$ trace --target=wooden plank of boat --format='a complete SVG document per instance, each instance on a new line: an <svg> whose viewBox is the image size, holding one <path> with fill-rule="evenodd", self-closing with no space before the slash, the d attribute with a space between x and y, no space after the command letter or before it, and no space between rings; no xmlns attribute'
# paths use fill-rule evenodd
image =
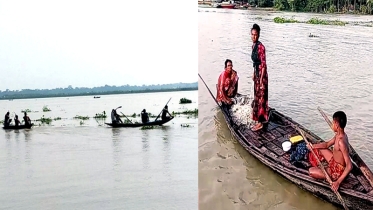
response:
<svg viewBox="0 0 373 210"><path fill-rule="evenodd" d="M22 125L16 126L14 125L4 126L3 129L12 129L16 130L21 129L29 129L34 125L33 123L30 125Z"/></svg>
<svg viewBox="0 0 373 210"><path fill-rule="evenodd" d="M159 120L153 121L146 123L121 123L117 124L109 123L104 123L112 127L129 127L133 128L134 127L151 126L160 126L170 121L175 117L171 116L173 117L168 118L165 120Z"/></svg>
<svg viewBox="0 0 373 210"><path fill-rule="evenodd" d="M316 196L322 199L330 202L342 208L342 206L336 195L331 189L329 184L323 180L317 180L309 176L308 171L309 165L303 164L303 168L290 163L290 154L282 151L281 144L288 136L301 135L295 128L297 127L303 130L305 135L310 142L314 143L322 141L320 137L305 128L290 118L273 109L270 110L271 116L269 123L278 125L277 128L258 132L254 132L250 130L248 125L243 124L239 121L239 117L230 107L222 105L220 107L228 127L233 135L246 150L257 158L262 162L284 177L296 184L301 188L306 190L312 193ZM370 193L372 188L360 168L355 166L347 178L341 183L339 191L349 209L373 209L373 197Z"/></svg>

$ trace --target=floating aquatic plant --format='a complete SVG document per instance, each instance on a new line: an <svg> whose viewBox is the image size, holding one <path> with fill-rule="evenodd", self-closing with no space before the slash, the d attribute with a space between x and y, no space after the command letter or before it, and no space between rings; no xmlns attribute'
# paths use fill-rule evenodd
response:
<svg viewBox="0 0 373 210"><path fill-rule="evenodd" d="M43 107L43 112L48 112L52 110L50 109L46 106L46 105L44 106Z"/></svg>
<svg viewBox="0 0 373 210"><path fill-rule="evenodd" d="M141 129L142 130L154 129L154 126L142 126Z"/></svg>
<svg viewBox="0 0 373 210"><path fill-rule="evenodd" d="M345 22L338 20L330 20L320 19L316 17L317 18L312 18L305 23L309 24L313 24L330 25L336 25L343 26L348 23L346 22Z"/></svg>
<svg viewBox="0 0 373 210"><path fill-rule="evenodd" d="M296 20L293 18L275 17L274 20L275 23L300 23L313 24L330 25L336 25L343 26L347 24L347 22L345 22L338 20L331 20L321 19L316 17L312 18L307 21L300 21Z"/></svg>
<svg viewBox="0 0 373 210"><path fill-rule="evenodd" d="M179 104L184 104L191 103L193 102L189 99L185 98L181 98L179 102Z"/></svg>
<svg viewBox="0 0 373 210"><path fill-rule="evenodd" d="M173 116L178 115L182 115L180 114L187 115L198 115L198 109L196 108L193 110L188 110L181 112L174 112L173 110L172 114Z"/></svg>
<svg viewBox="0 0 373 210"><path fill-rule="evenodd" d="M52 120L51 118L45 118L44 115L39 119L38 119L34 121L39 121L43 124L49 124L53 121Z"/></svg>
<svg viewBox="0 0 373 210"><path fill-rule="evenodd" d="M94 117L92 118L101 119L107 118L106 112L104 111L101 113L96 113Z"/></svg>
<svg viewBox="0 0 373 210"><path fill-rule="evenodd" d="M287 19L289 18L279 17L275 17L274 20L275 23L296 23L300 22L298 21L293 18Z"/></svg>
<svg viewBox="0 0 373 210"><path fill-rule="evenodd" d="M87 120L90 118L87 116L83 116L77 115L74 117L72 118L74 119Z"/></svg>

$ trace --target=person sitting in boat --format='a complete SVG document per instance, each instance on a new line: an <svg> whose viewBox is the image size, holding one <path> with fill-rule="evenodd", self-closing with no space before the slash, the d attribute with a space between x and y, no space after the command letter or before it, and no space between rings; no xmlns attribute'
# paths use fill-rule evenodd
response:
<svg viewBox="0 0 373 210"><path fill-rule="evenodd" d="M24 116L23 119L25 123L25 125L31 125L31 121L29 117L28 115L27 117L27 112L24 112Z"/></svg>
<svg viewBox="0 0 373 210"><path fill-rule="evenodd" d="M15 126L19 126L21 123L19 119L18 120L18 115L15 115L14 121L15 125Z"/></svg>
<svg viewBox="0 0 373 210"><path fill-rule="evenodd" d="M146 113L146 109L143 109L141 113L141 115L142 123L146 123L149 122L149 117L147 111Z"/></svg>
<svg viewBox="0 0 373 210"><path fill-rule="evenodd" d="M12 120L11 118L10 120L10 115L9 111L8 111L5 116L4 122L4 126L9 126Z"/></svg>
<svg viewBox="0 0 373 210"><path fill-rule="evenodd" d="M352 169L353 166L349 154L349 150L348 137L344 130L347 123L347 118L346 114L342 111L336 111L333 116L333 123L332 128L334 132L336 132L335 136L331 139L329 141L316 144L311 144L307 145L309 150L313 149L315 153L318 157L320 161L326 160L328 162L328 166L326 170L330 177L333 183L332 186L333 190L338 190L339 186L347 176ZM320 169L313 163L314 167L309 168L309 173L311 177L318 179L324 179L326 178L321 169ZM311 153L310 154L310 160L316 157ZM329 147L333 146L334 144L334 149L331 151Z"/></svg>
<svg viewBox="0 0 373 210"><path fill-rule="evenodd" d="M164 121L172 117L172 116L168 111L168 106L166 105L162 111L162 116L161 117L162 121ZM168 113L169 116L167 116Z"/></svg>
<svg viewBox="0 0 373 210"><path fill-rule="evenodd" d="M116 109L112 109L111 115L112 123L115 124L123 123L123 121L121 120L119 115L117 114Z"/></svg>
<svg viewBox="0 0 373 210"><path fill-rule="evenodd" d="M233 69L233 64L231 60L230 59L226 59L225 64L225 69L220 75L218 81L217 92L217 96L216 98L218 102L229 105L233 104L233 102L232 98L233 98L237 95L238 83L239 78L236 71L234 70Z"/></svg>

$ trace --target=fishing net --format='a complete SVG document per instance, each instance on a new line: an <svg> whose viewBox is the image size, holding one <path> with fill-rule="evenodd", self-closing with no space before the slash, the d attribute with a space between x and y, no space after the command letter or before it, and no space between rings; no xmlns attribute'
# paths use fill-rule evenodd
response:
<svg viewBox="0 0 373 210"><path fill-rule="evenodd" d="M249 126L256 122L252 120L252 107L251 105L253 101L253 99L252 86L251 89L248 95L239 95L234 98L235 103L232 105L231 109L233 120L238 124L245 125Z"/></svg>

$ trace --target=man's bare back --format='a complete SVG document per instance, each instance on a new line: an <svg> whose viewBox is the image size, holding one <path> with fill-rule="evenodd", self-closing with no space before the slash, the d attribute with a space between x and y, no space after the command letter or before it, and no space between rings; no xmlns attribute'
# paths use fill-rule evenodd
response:
<svg viewBox="0 0 373 210"><path fill-rule="evenodd" d="M344 159L343 154L341 150L341 147L343 147L347 148L347 151L349 151L348 148L348 138L347 134L338 135L337 133L336 138L336 139L333 150L333 154L334 160L344 166L346 166L346 163Z"/></svg>

